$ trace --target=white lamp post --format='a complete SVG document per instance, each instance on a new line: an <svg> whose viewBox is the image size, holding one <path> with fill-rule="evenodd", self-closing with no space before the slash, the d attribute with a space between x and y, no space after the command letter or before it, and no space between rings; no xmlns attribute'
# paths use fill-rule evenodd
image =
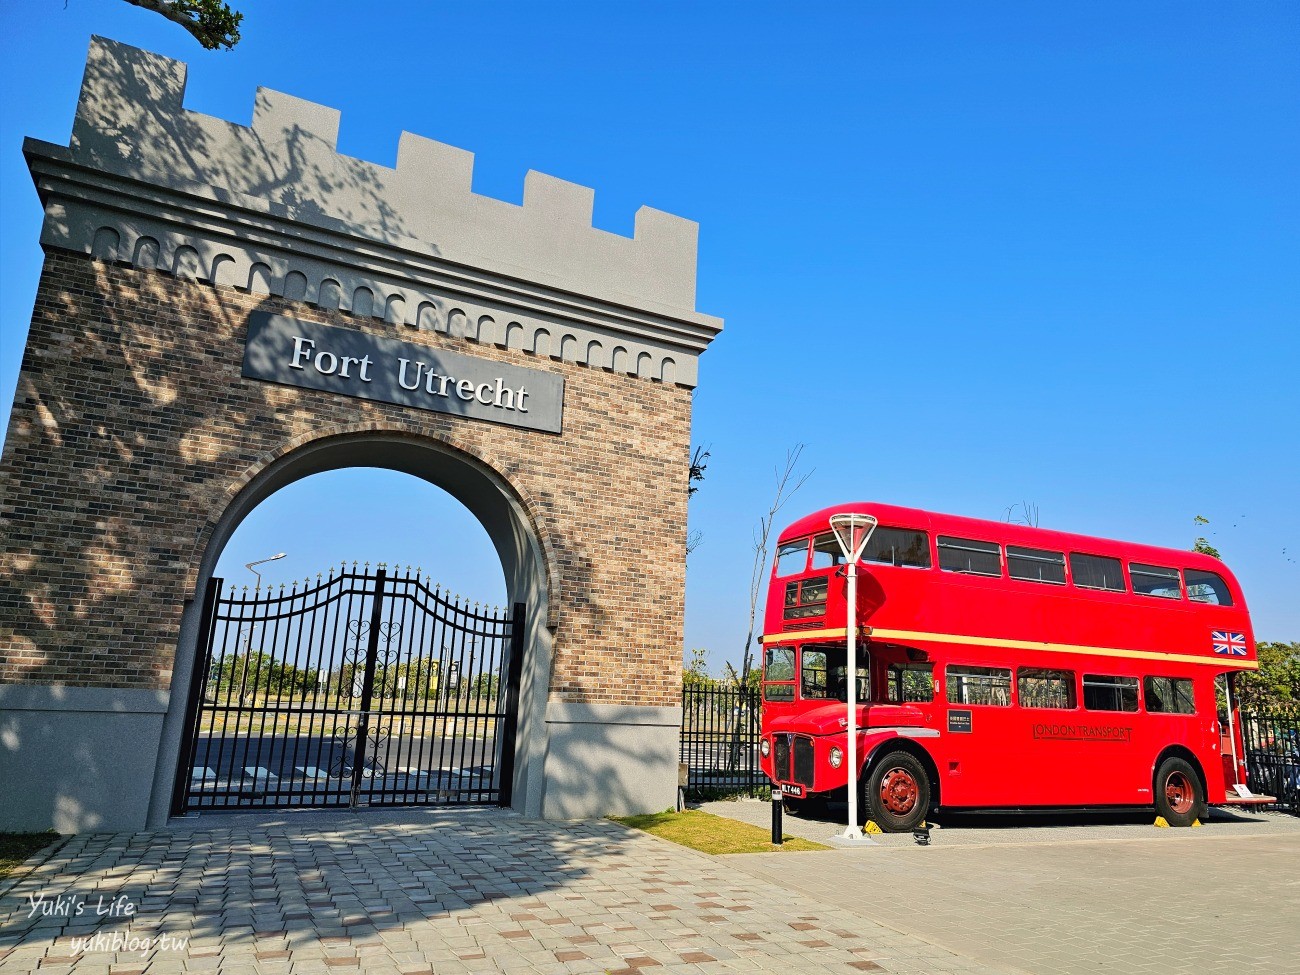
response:
<svg viewBox="0 0 1300 975"><path fill-rule="evenodd" d="M254 561L246 564L246 568L254 574L257 580L255 590L260 590L261 573L253 567L261 564L282 559L287 555L282 552L273 556L259 560Z"/></svg>
<svg viewBox="0 0 1300 975"><path fill-rule="evenodd" d="M857 619L856 566L877 523L877 519L871 515L856 513L842 513L831 516L830 525L847 562L847 590L846 633L848 732L847 764L848 796L848 823L842 838L850 841L863 839L859 825L857 802L857 705L856 644Z"/></svg>

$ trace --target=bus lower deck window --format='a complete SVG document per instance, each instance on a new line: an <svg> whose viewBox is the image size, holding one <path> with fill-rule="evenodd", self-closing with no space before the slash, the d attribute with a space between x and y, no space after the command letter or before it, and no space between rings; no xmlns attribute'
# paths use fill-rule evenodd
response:
<svg viewBox="0 0 1300 975"><path fill-rule="evenodd" d="M1146 711L1156 713L1195 714L1193 687L1193 682L1189 679L1154 677L1147 676L1143 682L1143 694Z"/></svg>
<svg viewBox="0 0 1300 975"><path fill-rule="evenodd" d="M890 665L888 672L888 702L893 703L929 703L933 701L934 694L933 679L933 665L928 664L902 665Z"/></svg>
<svg viewBox="0 0 1300 975"><path fill-rule="evenodd" d="M1093 675L1085 674L1083 680L1084 707L1088 710L1122 712L1136 712L1138 708L1138 679L1134 677Z"/></svg>
<svg viewBox="0 0 1300 975"><path fill-rule="evenodd" d="M949 703L1006 706L1011 705L1011 669L970 666L950 666L946 668L947 696Z"/></svg>
<svg viewBox="0 0 1300 975"><path fill-rule="evenodd" d="M1064 709L1072 709L1076 707L1075 687L1075 673L1070 671L1023 668L1017 674L1019 703L1021 707Z"/></svg>

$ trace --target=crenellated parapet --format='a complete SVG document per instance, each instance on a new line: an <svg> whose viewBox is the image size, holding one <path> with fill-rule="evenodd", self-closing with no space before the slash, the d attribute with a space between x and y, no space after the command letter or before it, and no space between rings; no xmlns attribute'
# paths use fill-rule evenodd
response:
<svg viewBox="0 0 1300 975"><path fill-rule="evenodd" d="M522 207L477 194L471 190L473 154L408 132L401 135L395 169L338 153L338 111L260 88L249 127L184 109L185 64L98 37L92 43L69 147L28 140L24 148L47 210L42 244L205 281L284 297L653 379L695 385L697 358L722 326L718 319L695 312L697 224L647 207L639 209L631 239L592 227L593 190L533 171L526 175Z"/></svg>

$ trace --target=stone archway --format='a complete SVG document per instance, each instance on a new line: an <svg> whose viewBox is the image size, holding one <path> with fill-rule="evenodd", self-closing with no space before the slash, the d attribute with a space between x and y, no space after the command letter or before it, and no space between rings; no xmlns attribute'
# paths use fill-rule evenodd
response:
<svg viewBox="0 0 1300 975"><path fill-rule="evenodd" d="M446 491L478 517L502 561L508 603L521 602L528 607L520 697L512 807L529 816L540 817L543 810L543 775L547 687L552 669L553 561L549 543L529 514L530 502L496 470L479 458L443 441L405 429L352 429L335 427L281 446L241 476L212 508L216 516L204 529L194 566L193 596L181 620L176 661L151 795L149 820L156 823L166 819L186 720L186 690L191 686L199 643L200 596L213 575L222 550L245 517L275 492L304 477L343 468L376 467L410 474Z"/></svg>
<svg viewBox="0 0 1300 975"><path fill-rule="evenodd" d="M511 591L540 608L530 638L533 679L519 805L532 816L567 817L662 809L673 801L676 780L691 401L699 356L722 326L695 310L695 224L642 207L632 239L593 229L591 190L529 172L521 207L473 194L470 153L403 133L394 170L336 153L337 112L270 91L258 91L250 129L185 110L183 64L98 38L92 44L70 145L24 144L46 215L41 241L46 257L0 472L0 828L79 830L137 827L162 816L175 746L175 699L188 683L195 595L234 525L268 491L315 468L366 463L407 470L450 489L483 521L503 558Z"/></svg>

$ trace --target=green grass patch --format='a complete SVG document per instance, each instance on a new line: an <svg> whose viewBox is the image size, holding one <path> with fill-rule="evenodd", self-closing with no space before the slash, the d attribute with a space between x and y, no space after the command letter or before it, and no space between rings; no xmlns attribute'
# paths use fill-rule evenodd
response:
<svg viewBox="0 0 1300 975"><path fill-rule="evenodd" d="M60 839L60 834L54 832L32 833L12 833L0 832L0 878L6 877L19 867L24 861L37 852Z"/></svg>
<svg viewBox="0 0 1300 975"><path fill-rule="evenodd" d="M825 850L828 846L786 835L784 845L771 844L769 830L717 816L698 810L687 810L683 812L670 812L624 817L612 817L615 821L687 847L711 854Z"/></svg>

